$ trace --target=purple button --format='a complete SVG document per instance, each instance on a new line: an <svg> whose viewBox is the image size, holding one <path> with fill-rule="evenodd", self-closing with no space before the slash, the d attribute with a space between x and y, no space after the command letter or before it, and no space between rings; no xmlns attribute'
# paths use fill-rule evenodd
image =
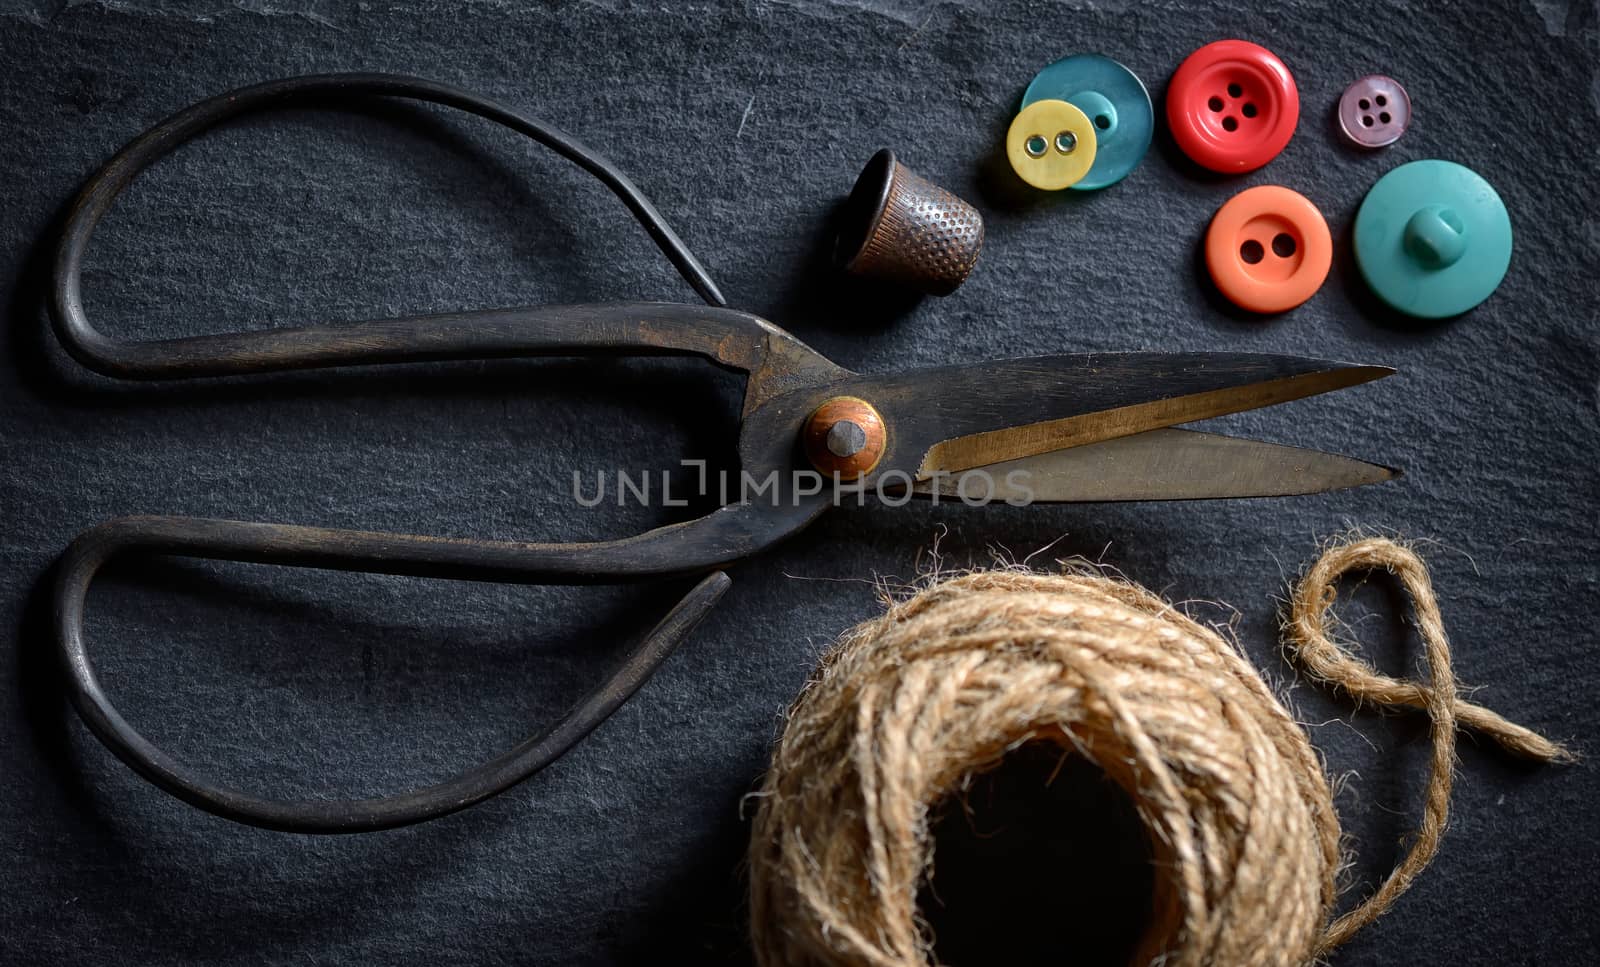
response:
<svg viewBox="0 0 1600 967"><path fill-rule="evenodd" d="M1392 144L1403 134L1411 118L1410 101L1403 87L1393 79L1383 75L1368 75L1354 82L1341 97L1338 111L1341 128L1348 139L1359 147L1376 148Z"/></svg>

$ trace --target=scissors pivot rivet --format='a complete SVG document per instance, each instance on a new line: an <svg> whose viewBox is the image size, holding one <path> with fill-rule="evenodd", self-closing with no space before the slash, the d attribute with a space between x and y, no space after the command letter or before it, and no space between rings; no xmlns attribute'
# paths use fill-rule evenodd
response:
<svg viewBox="0 0 1600 967"><path fill-rule="evenodd" d="M826 439L827 449L836 457L847 458L855 455L866 447L866 432L857 424L848 420L841 420L829 430Z"/></svg>
<svg viewBox="0 0 1600 967"><path fill-rule="evenodd" d="M869 403L857 397L842 396L828 399L818 406L806 422L803 438L806 455L816 470L827 475L837 475L840 479L852 480L870 472L875 468L886 450L887 430L881 414Z"/></svg>

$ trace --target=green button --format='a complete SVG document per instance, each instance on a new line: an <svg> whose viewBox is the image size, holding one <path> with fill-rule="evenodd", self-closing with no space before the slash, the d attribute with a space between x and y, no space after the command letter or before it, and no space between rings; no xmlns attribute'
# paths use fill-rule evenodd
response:
<svg viewBox="0 0 1600 967"><path fill-rule="evenodd" d="M1080 109L1094 124L1097 147L1094 165L1082 179L1070 186L1077 190L1093 190L1106 187L1126 177L1141 161L1151 143L1154 126L1153 109L1146 89L1136 75L1122 64L1100 55L1080 54L1062 59L1041 70L1024 92L1022 104L1023 109L1041 100L1063 100Z"/></svg>
<svg viewBox="0 0 1600 967"><path fill-rule="evenodd" d="M1393 308L1413 316L1435 319L1458 315L1480 304L1498 287L1508 268L1512 249L1511 225L1505 206L1490 184L1470 169L1448 161L1426 160L1405 164L1382 177L1368 193L1355 219L1354 249L1361 273L1374 292Z"/></svg>

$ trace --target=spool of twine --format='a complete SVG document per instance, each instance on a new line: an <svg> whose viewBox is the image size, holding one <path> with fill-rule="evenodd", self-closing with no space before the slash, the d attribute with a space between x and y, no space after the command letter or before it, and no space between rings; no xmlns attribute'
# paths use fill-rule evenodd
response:
<svg viewBox="0 0 1600 967"><path fill-rule="evenodd" d="M1447 818L1457 727L1470 727L1519 755L1545 761L1570 758L1564 748L1459 697L1445 634L1425 564L1410 549L1387 539L1363 539L1331 547L1309 568L1292 597L1284 630L1289 651L1309 674L1360 701L1421 709L1431 717L1432 760L1422 820L1408 853L1372 895L1335 920L1341 835L1328 780L1307 737L1237 647L1139 586L1091 572L1050 575L1011 570L971 573L930 586L844 635L793 706L759 795L750 853L752 934L762 965L872 965L916 967L933 963L932 939L918 917L917 898L933 862L930 818L939 803L1025 742L1051 742L1096 764L1133 802L1147 831L1156 871L1149 924L1132 963L1173 965L1303 965L1328 952L1383 913L1432 859ZM1336 582L1346 572L1376 569L1391 572L1411 595L1431 677L1427 683L1389 678L1335 644L1330 634Z"/></svg>

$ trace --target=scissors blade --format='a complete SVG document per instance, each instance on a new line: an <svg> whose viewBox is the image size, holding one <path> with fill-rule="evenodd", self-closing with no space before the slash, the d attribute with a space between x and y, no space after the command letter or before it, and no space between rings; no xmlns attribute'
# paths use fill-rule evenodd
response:
<svg viewBox="0 0 1600 967"><path fill-rule="evenodd" d="M907 375L917 383L893 401L894 415L883 413L901 433L893 462L919 479L979 467L1289 401L1367 382L1394 373L1391 368L1270 354L1175 353L1102 353L1038 357L947 367Z"/></svg>
<svg viewBox="0 0 1600 967"><path fill-rule="evenodd" d="M964 497L969 501L1044 502L1098 502L1284 496L1318 493L1385 481L1400 476L1400 471L1332 453L1177 428L1164 428L974 469L971 473L941 476L914 484L913 493L921 496Z"/></svg>

